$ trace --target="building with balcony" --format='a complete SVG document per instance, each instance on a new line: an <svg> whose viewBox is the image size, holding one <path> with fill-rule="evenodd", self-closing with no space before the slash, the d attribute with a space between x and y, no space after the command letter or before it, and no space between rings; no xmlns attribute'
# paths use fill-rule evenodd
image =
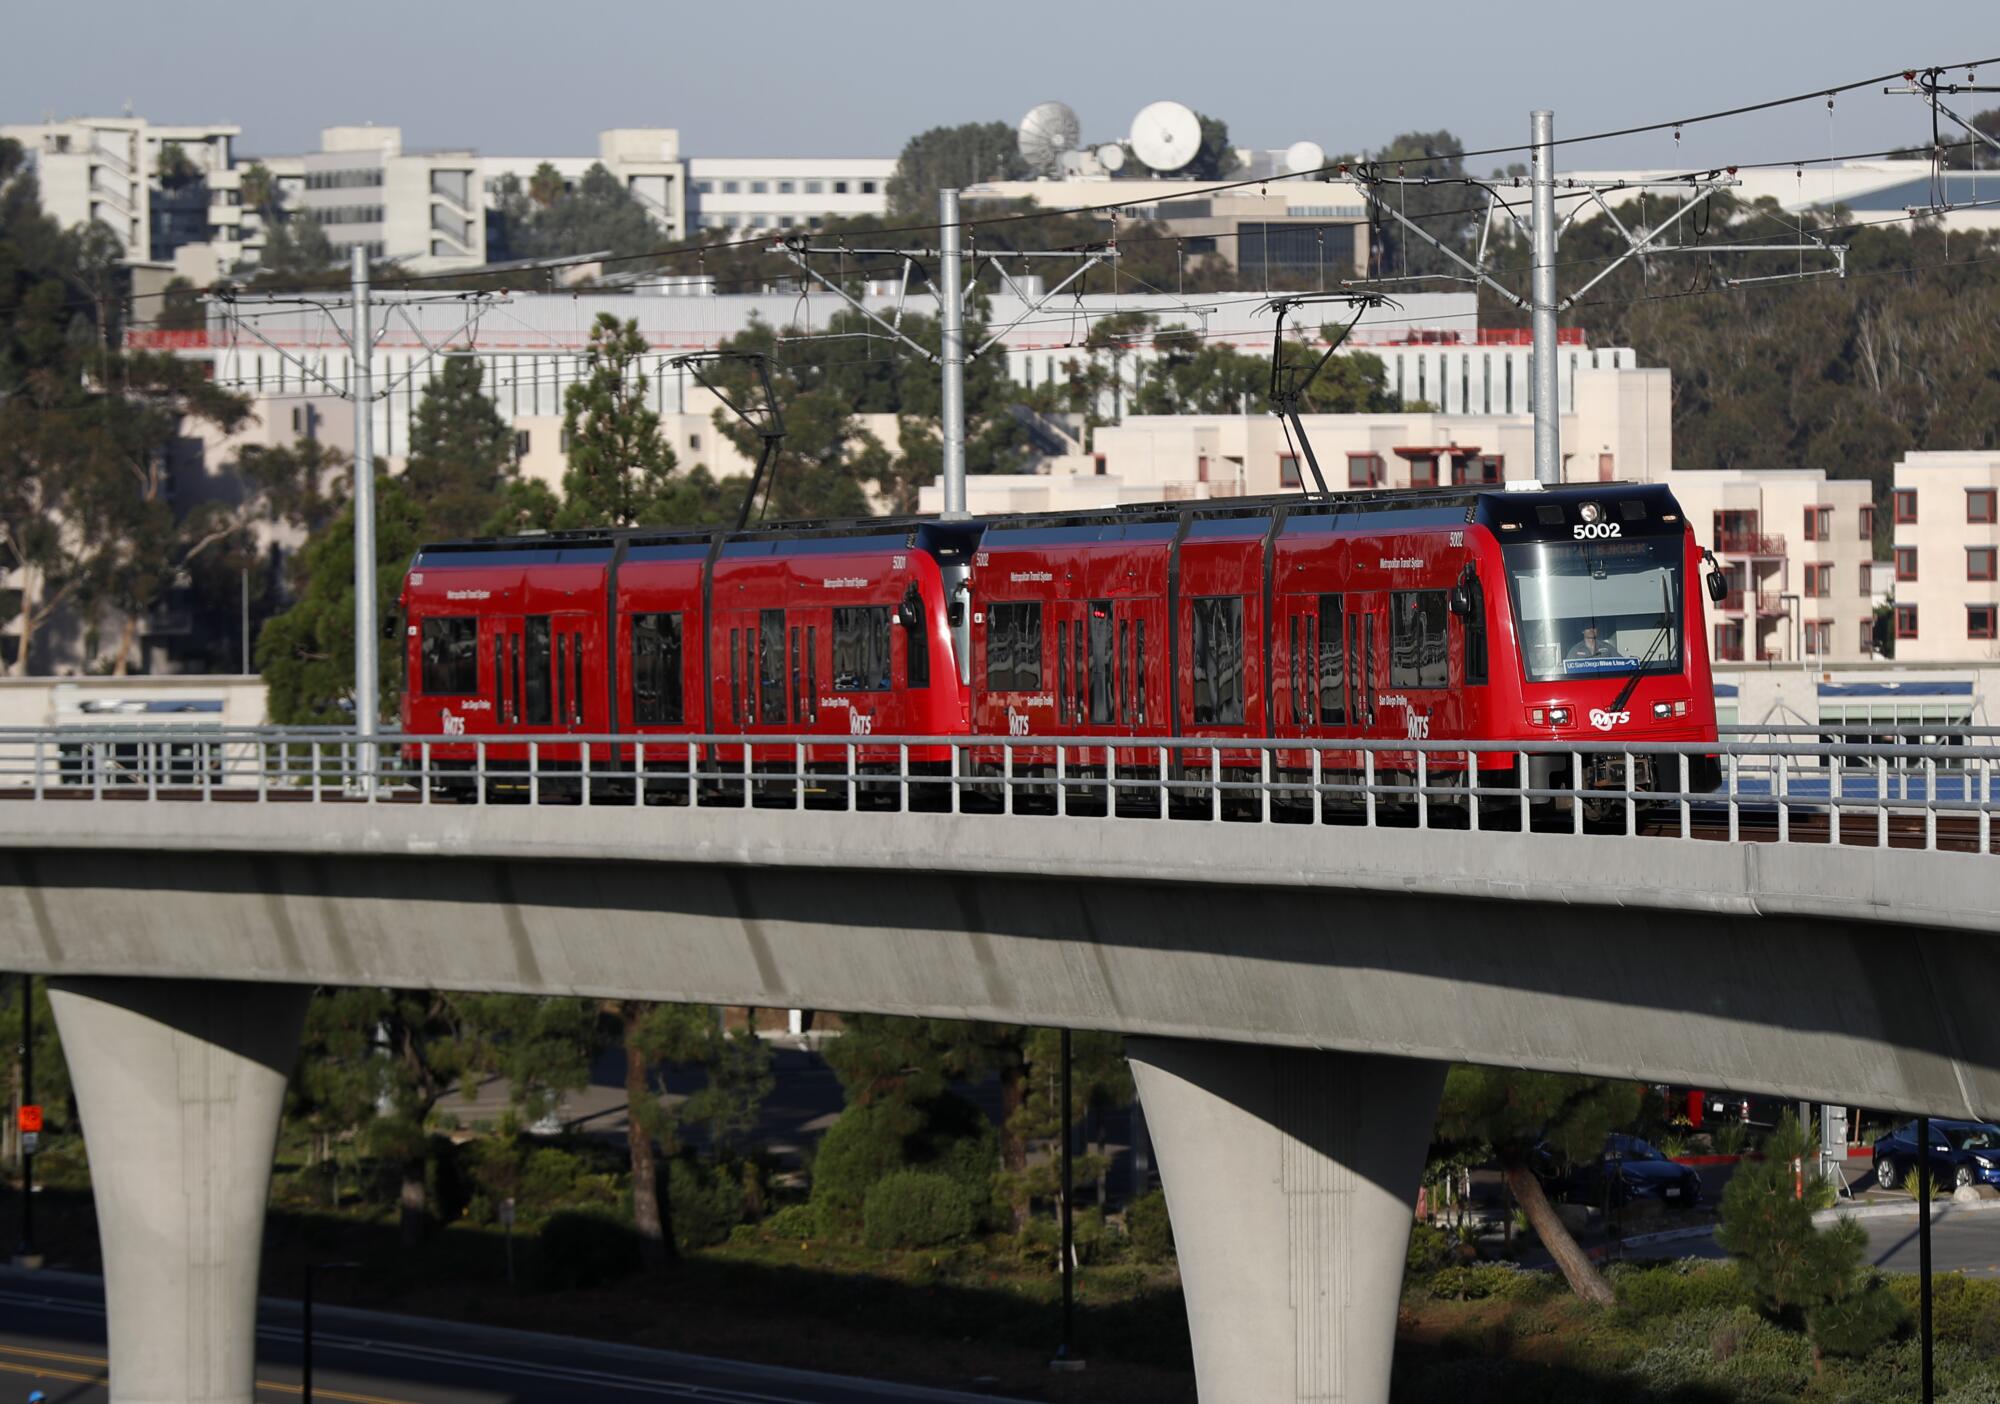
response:
<svg viewBox="0 0 2000 1404"><path fill-rule="evenodd" d="M485 218L479 158L469 151L405 153L399 127L351 126L324 129L320 150L300 157L303 179L294 210L295 216L318 222L334 247L343 253L359 244L373 257L393 259L419 271L478 265L486 261Z"/></svg>
<svg viewBox="0 0 2000 1404"><path fill-rule="evenodd" d="M239 179L233 165L233 144L241 129L233 125L155 125L142 117L79 118L0 126L0 135L21 143L38 179L42 209L66 228L94 222L108 229L121 246L126 263L172 265L181 248L214 244L234 257L241 238Z"/></svg>
<svg viewBox="0 0 2000 1404"><path fill-rule="evenodd" d="M896 164L895 159L870 157L784 158L693 157L688 163L687 229L727 237L745 237L816 228L831 218L882 217L887 213L887 184Z"/></svg>
<svg viewBox="0 0 2000 1404"><path fill-rule="evenodd" d="M1713 551L1731 589L1723 601L1709 606L1711 655L1716 662L1861 661L1874 657L1873 485L1863 479L1830 479L1817 469L1776 471L1676 470L1667 478L1703 546Z"/></svg>
<svg viewBox="0 0 2000 1404"><path fill-rule="evenodd" d="M1894 579L1891 615L1897 661L1938 662L1976 661L2000 658L2000 451L1911 451L1894 468L1891 508L1894 525Z"/></svg>

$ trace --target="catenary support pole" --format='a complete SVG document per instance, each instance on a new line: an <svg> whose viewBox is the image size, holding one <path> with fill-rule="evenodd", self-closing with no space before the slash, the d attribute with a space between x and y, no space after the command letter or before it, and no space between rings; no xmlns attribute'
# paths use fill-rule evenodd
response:
<svg viewBox="0 0 2000 1404"><path fill-rule="evenodd" d="M958 189L942 189L939 194L940 229L939 258L943 512L944 519L966 518L964 370L965 366L959 197Z"/></svg>
<svg viewBox="0 0 2000 1404"><path fill-rule="evenodd" d="M372 334L368 253L364 243L353 247L352 280L352 361L354 369L354 470L353 474L355 603L354 686L355 721L360 747L361 786L365 791L373 788L376 758L372 740L378 727L378 632L376 613L376 567L372 432L374 396L372 389Z"/></svg>
<svg viewBox="0 0 2000 1404"><path fill-rule="evenodd" d="M1066 1026L1060 1030L1060 1096L1062 1132L1060 1163L1062 1207L1061 1243L1062 1263L1062 1312L1061 1339L1057 1355L1058 1362L1068 1362L1073 1358L1074 1296L1075 1263L1073 1229L1073 1149L1074 1135L1072 1075L1072 1031Z"/></svg>
<svg viewBox="0 0 2000 1404"><path fill-rule="evenodd" d="M1383 1404L1388 1398L1396 1314L1417 1190L1443 1084L1443 1064L1395 1057L1134 1036L1127 1049L1153 1140L1174 1229L1200 1398L1206 1404Z"/></svg>
<svg viewBox="0 0 2000 1404"><path fill-rule="evenodd" d="M1547 486L1562 482L1559 434L1559 402L1557 360L1557 322L1556 233L1554 187L1553 112L1538 109L1531 114L1532 158L1532 304L1534 456L1537 481Z"/></svg>
<svg viewBox="0 0 2000 1404"><path fill-rule="evenodd" d="M51 979L50 997L65 1049L88 1148L104 1269L112 1404L252 1404L255 1393L255 1322L260 1251L270 1174L288 1073L294 1062L310 990L306 986L101 977Z"/></svg>

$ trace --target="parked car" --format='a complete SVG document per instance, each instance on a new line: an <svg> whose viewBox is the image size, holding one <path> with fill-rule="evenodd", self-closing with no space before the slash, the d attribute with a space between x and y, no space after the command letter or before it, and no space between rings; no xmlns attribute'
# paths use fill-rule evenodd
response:
<svg viewBox="0 0 2000 1404"><path fill-rule="evenodd" d="M2000 1185L2000 1126L1988 1123L1933 1118L1929 1124L1931 1143L1928 1159L1934 1184L1954 1188L1988 1184ZM1873 1171L1876 1184L1885 1189L1896 1189L1914 1172L1919 1158L1915 1121L1900 1124L1873 1144Z"/></svg>
<svg viewBox="0 0 2000 1404"><path fill-rule="evenodd" d="M1536 1170L1558 1199L1573 1203L1616 1208L1639 1201L1655 1201L1674 1208L1687 1209L1699 1204L1702 1194L1701 1178L1692 1167L1675 1162L1649 1143L1635 1136L1617 1133L1608 1136L1597 1159L1563 1165L1548 1147L1537 1148Z"/></svg>

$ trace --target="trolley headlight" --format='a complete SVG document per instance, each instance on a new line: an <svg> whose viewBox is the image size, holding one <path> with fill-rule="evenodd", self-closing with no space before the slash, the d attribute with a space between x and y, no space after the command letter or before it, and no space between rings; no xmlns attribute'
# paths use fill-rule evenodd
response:
<svg viewBox="0 0 2000 1404"><path fill-rule="evenodd" d="M1548 716L1550 724L1559 726L1568 724L1571 719L1571 709L1567 707L1553 707L1549 709Z"/></svg>
<svg viewBox="0 0 2000 1404"><path fill-rule="evenodd" d="M1653 706L1653 716L1657 719L1668 719L1674 715L1674 704L1667 702L1656 702Z"/></svg>

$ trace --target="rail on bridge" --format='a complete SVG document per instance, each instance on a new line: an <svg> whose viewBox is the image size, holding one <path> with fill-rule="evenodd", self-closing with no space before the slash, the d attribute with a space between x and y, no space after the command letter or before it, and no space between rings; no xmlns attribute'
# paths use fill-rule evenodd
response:
<svg viewBox="0 0 2000 1404"><path fill-rule="evenodd" d="M1123 1029L1154 1135L1175 1227L1204 1401L1386 1400L1397 1291L1416 1184L1446 1063L1453 1058L1659 1077L1741 1066L1741 1087L1815 1096L1838 1080L1939 1111L2000 1110L2000 1039L1968 1016L2000 978L2000 902L1980 856L1994 853L1996 733L1983 728L1919 737L1780 727L1684 745L1074 738L1059 746L1031 738L553 735L527 743L385 735L364 746L345 730L123 727L0 732L0 953L49 973L90 1145L104 1241L116 1397L250 1401L259 1230L277 1121L308 989L315 980L629 993L646 997L935 1013ZM161 965L157 946L181 936L214 956L206 967ZM1698 892L1739 853L1757 886Z"/></svg>

